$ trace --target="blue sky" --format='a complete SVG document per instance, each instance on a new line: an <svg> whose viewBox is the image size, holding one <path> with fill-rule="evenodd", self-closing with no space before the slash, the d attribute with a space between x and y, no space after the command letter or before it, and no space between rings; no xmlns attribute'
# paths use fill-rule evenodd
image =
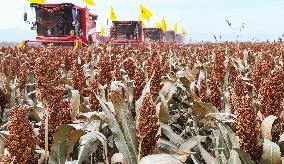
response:
<svg viewBox="0 0 284 164"><path fill-rule="evenodd" d="M169 28L173 28L174 24L178 22L180 29L183 25L189 34L188 39L195 41L213 41L214 34L217 36L221 35L223 40L236 40L239 34L238 40L250 40L255 39L264 40L268 39L273 40L284 34L284 0L94 0L97 6L88 6L92 12L99 15L98 22L98 32L103 24L107 30L110 26L106 26L106 21L109 16L109 8L112 3L115 10L118 20L137 20L139 16L139 4L141 3L154 13L154 15L149 22L145 21L145 24L150 27L155 25L156 22L161 20L163 16L165 17ZM0 41L19 41L23 39L33 39L34 33L30 30L30 25L23 23L23 14L24 10L30 12L29 4L28 0L2 0L0 14ZM81 6L86 6L82 0L45 0L49 3L71 2ZM232 24L232 28L229 28L225 20L229 20ZM245 26L242 32L238 32L243 22ZM29 19L33 15L29 12Z"/></svg>

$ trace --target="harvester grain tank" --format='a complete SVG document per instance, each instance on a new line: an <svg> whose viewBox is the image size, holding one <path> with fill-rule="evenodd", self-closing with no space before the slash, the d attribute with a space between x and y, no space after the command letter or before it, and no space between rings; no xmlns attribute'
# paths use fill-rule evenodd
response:
<svg viewBox="0 0 284 164"><path fill-rule="evenodd" d="M110 38L112 43L115 44L121 45L126 44L130 44L130 45L134 44L134 45L143 43L142 35L143 31L142 32L143 27L142 26L142 22L138 21L112 21L113 24L110 30Z"/></svg>
<svg viewBox="0 0 284 164"><path fill-rule="evenodd" d="M78 45L86 46L95 42L96 42L96 34L95 30L96 26L97 15L90 13L88 8L82 8L71 3L53 4L39 4L33 3L29 6L35 10L35 22L32 22L31 30L36 30L37 35L36 40L26 40L21 43L23 45L30 43L41 43L42 45L46 45L52 43L55 45L69 46ZM24 16L24 20L27 21L27 15L25 12Z"/></svg>
<svg viewBox="0 0 284 164"><path fill-rule="evenodd" d="M143 34L144 42L148 43L151 42L163 42L164 34L163 30L160 28L143 28Z"/></svg>

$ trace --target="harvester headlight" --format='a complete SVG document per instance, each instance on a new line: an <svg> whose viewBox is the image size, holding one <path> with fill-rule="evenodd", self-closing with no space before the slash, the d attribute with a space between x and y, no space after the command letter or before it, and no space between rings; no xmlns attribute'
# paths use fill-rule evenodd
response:
<svg viewBox="0 0 284 164"><path fill-rule="evenodd" d="M74 30L70 30L70 35L74 35L75 31L74 33Z"/></svg>

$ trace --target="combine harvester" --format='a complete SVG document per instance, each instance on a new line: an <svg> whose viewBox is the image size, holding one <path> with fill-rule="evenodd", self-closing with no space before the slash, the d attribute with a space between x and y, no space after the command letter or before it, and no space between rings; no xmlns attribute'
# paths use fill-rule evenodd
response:
<svg viewBox="0 0 284 164"><path fill-rule="evenodd" d="M138 21L112 21L113 24L110 30L110 39L112 44L117 45L123 45L127 44L132 45L137 45L143 43L143 37L142 39L143 33L143 31L142 22Z"/></svg>
<svg viewBox="0 0 284 164"><path fill-rule="evenodd" d="M164 35L164 43L169 43L167 44L176 43L176 34L174 30L168 30L170 31L166 31Z"/></svg>
<svg viewBox="0 0 284 164"><path fill-rule="evenodd" d="M46 45L51 43L56 46L76 46L74 47L83 46L88 46L88 45L96 42L97 34L95 30L96 26L96 21L98 16L89 12L89 9L79 7L71 3L53 4L39 4L33 3L30 5L35 11L35 22L32 22L31 30L36 30L37 34L36 40L26 40L21 43L18 47L23 47L30 43L39 43L43 45ZM24 15L24 19L27 23L27 12Z"/></svg>
<svg viewBox="0 0 284 164"><path fill-rule="evenodd" d="M164 39L164 33L161 28L143 28L143 34L144 42L146 43L157 42L162 43Z"/></svg>
<svg viewBox="0 0 284 164"><path fill-rule="evenodd" d="M163 43L174 43L183 44L184 42L184 36L181 34L177 34L173 31L172 30L164 32L163 31L161 28L145 28L143 29L144 41L146 43L156 42Z"/></svg>

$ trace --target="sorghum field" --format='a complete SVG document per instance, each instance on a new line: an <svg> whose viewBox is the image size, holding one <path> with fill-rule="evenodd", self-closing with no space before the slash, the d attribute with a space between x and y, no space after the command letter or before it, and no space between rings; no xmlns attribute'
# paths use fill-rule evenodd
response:
<svg viewBox="0 0 284 164"><path fill-rule="evenodd" d="M138 47L118 46L114 47L103 45L85 48L35 47L27 47L23 49L4 47L0 49L0 120L1 124L0 139L1 162L26 164L41 163L107 163L150 164L160 163L164 164L185 163L233 163L237 164L256 163L278 164L282 163L281 154L284 155L283 101L284 97L284 47L282 42L245 43L227 42L225 43L208 43L183 45L171 44L162 44L142 45Z"/></svg>

